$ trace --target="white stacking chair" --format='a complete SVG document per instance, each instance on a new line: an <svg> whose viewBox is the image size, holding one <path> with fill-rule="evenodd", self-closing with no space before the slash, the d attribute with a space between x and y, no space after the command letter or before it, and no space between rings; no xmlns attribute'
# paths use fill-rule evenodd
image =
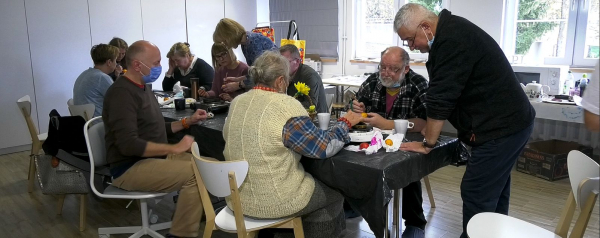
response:
<svg viewBox="0 0 600 238"><path fill-rule="evenodd" d="M30 160L28 176L28 191L30 194L33 190L35 179L35 175L36 169L34 159L34 155L38 155L42 147L43 142L47 139L48 134L46 133L39 134L35 125L31 117L31 100L29 95L27 95L17 100L17 104L21 112L24 117L26 123L32 140L32 146L30 154Z"/></svg>
<svg viewBox="0 0 600 238"><path fill-rule="evenodd" d="M567 161L569 173L569 177L572 189L568 197L557 226L554 232L542 228L519 219L501 214L488 212L476 214L469 222L467 226L467 233L470 238L561 238L566 238L573 216L576 205L581 211L571 232L569 238L581 238L583 236L598 196L600 184L600 165L581 152L574 150L569 153Z"/></svg>
<svg viewBox="0 0 600 238"><path fill-rule="evenodd" d="M157 230L169 229L171 226L171 222L149 225L148 208L147 201L159 197L167 195L167 193L139 192L122 190L111 185L105 189L103 193L99 192L94 185L94 175L90 177L90 183L92 191L98 196L102 198L136 200L140 200L140 208L141 212L142 226L122 227L98 228L99 237L109 238L111 234L125 234L134 233L129 238L137 238L146 235L156 238L164 238ZM91 176L95 173L95 166L107 166L106 156L104 123L102 121L102 117L97 117L88 121L84 127L84 134L88 150L91 167L90 172Z"/></svg>
<svg viewBox="0 0 600 238"><path fill-rule="evenodd" d="M324 95L326 96L327 107L329 112L331 113L331 111L333 103L333 99L335 95L336 94L328 94Z"/></svg>
<svg viewBox="0 0 600 238"><path fill-rule="evenodd" d="M93 104L85 104L83 105L70 105L68 108L70 112L71 116L79 116L83 117L86 121L88 121L93 118L95 110L95 105Z"/></svg>
<svg viewBox="0 0 600 238"><path fill-rule="evenodd" d="M247 161L235 161L221 162L207 160L200 157L198 146L194 141L192 148L193 159L197 169L194 169L201 198L206 215L206 227L202 238L211 238L213 230L217 228L228 233L237 233L239 238L248 238L255 237L259 230L267 228L292 228L296 238L304 238L304 233L301 218L297 217L265 220L260 220L244 217L238 189L241 186L247 175L249 166ZM216 216L208 192L218 197L225 197L229 195L234 208L233 212L229 207L225 206Z"/></svg>

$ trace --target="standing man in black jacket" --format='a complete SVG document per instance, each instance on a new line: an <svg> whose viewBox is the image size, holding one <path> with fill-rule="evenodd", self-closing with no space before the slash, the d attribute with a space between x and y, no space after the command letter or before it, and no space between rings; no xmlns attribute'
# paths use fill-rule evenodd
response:
<svg viewBox="0 0 600 238"><path fill-rule="evenodd" d="M429 52L427 66L430 82L426 100L427 108L427 122L424 142L403 143L400 149L427 154L436 146L444 121L448 120L458 131L459 139L472 147L472 154L463 177L461 187L461 196L463 200L463 233L460 237L466 237L466 225L475 214L483 212L495 212L508 215L511 178L510 174L517 158L526 144L532 131L535 112L521 88L509 63L500 47L486 32L464 18L453 15L447 10L443 10L438 16L419 4L406 4L397 12L394 23L394 30L411 50L417 49L424 53Z"/></svg>

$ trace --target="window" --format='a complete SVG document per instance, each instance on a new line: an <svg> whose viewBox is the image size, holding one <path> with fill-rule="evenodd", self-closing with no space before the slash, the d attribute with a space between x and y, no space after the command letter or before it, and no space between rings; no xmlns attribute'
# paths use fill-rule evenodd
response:
<svg viewBox="0 0 600 238"><path fill-rule="evenodd" d="M508 0L506 10L503 48L513 63L521 64L553 64L577 66L593 66L599 57L599 9L598 0Z"/></svg>
<svg viewBox="0 0 600 238"><path fill-rule="evenodd" d="M393 23L395 15L400 7L407 3L417 3L422 5L433 11L437 14L447 5L447 1L441 0L355 0L354 17L353 21L354 43L354 58L367 59L372 59L379 58L383 50L388 47L393 45L402 46L401 42L396 34L393 30ZM424 55L416 51L411 53L411 58L426 58Z"/></svg>

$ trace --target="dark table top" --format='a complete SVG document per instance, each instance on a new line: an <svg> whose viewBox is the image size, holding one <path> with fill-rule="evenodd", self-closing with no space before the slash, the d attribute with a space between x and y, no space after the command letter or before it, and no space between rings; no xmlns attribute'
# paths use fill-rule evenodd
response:
<svg viewBox="0 0 600 238"><path fill-rule="evenodd" d="M341 192L354 209L359 211L377 237L382 237L385 224L385 210L392 197L392 190L403 188L412 182L419 181L425 176L444 166L448 165L459 157L462 149L458 139L444 136L440 136L439 145L427 155L402 151L387 153L382 149L377 154L367 155L361 152L354 152L342 150L331 158L321 160L306 158L301 160L305 170L319 180ZM183 133L193 135L198 143L202 155L224 160L223 153L225 142L222 134L226 113L217 114L200 126L193 126ZM193 115L193 111L189 109L178 111L171 109L162 109L163 116L168 120L178 120L185 116ZM417 133L410 133L405 137L412 141L422 141L423 137ZM184 136L180 133L178 139Z"/></svg>

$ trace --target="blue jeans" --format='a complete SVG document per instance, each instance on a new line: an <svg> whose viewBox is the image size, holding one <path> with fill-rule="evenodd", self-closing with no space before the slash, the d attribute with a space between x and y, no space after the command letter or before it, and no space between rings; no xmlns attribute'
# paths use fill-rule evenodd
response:
<svg viewBox="0 0 600 238"><path fill-rule="evenodd" d="M518 157L527 143L533 129L533 124L521 131L511 135L489 141L479 146L473 147L471 157L468 161L465 173L462 180L461 187L461 195L463 202L463 232L460 238L466 238L467 225L469 221L474 215L484 212L493 212L508 215L511 180L511 172Z"/></svg>

